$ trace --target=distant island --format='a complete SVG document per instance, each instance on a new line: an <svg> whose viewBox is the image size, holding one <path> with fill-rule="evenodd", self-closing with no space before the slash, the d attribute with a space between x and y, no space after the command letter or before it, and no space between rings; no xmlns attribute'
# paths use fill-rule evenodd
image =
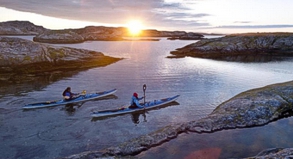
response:
<svg viewBox="0 0 293 159"><path fill-rule="evenodd" d="M32 39L36 42L49 43L59 44L64 43L68 44L71 43L81 43L85 41L129 41L130 39L124 37L133 37L129 32L127 28L123 27L116 27L94 26L88 26L83 28L77 29L50 30L27 21L10 21L6 22L0 22L0 35L32 35L36 36ZM151 37L155 38L160 37L166 37L170 40L198 40L203 39L204 35L202 34L190 32L180 31L163 31L153 30L142 30L140 34L137 38L142 37L150 37L148 38L142 38L138 40L143 41L157 41L160 39L152 39Z"/></svg>

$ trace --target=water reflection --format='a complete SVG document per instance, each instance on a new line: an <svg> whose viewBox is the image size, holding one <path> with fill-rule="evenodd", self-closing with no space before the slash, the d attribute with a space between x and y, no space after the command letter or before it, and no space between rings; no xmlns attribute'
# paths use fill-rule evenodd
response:
<svg viewBox="0 0 293 159"><path fill-rule="evenodd" d="M220 60L228 61L241 62L254 63L263 62L269 62L284 61L293 57L280 56L278 55L266 55L258 54L254 54L252 55L240 55L226 56L222 56L215 59Z"/></svg>
<svg viewBox="0 0 293 159"><path fill-rule="evenodd" d="M64 107L64 108L67 113L68 116L73 116L76 110L77 109L73 107L76 106L78 108L79 108L86 102L81 102L83 103L79 103L75 104L74 103L66 104Z"/></svg>
<svg viewBox="0 0 293 159"><path fill-rule="evenodd" d="M176 139L157 147L155 147L136 156L136 157L141 158L147 159L162 158L174 159L183 158L213 158L217 159L244 158L254 156L263 150L275 147L280 147L284 148L293 146L293 139L288 133L293 131L293 117L282 119L264 126L226 130L219 131L212 133L202 133L200 134L196 133L182 134ZM174 152L171 155L170 152Z"/></svg>
<svg viewBox="0 0 293 159"><path fill-rule="evenodd" d="M147 112L145 109L143 112L131 113L131 118L134 124L139 124L140 122L139 118L140 116L141 114L143 118L143 122L147 122L146 118L146 114Z"/></svg>
<svg viewBox="0 0 293 159"><path fill-rule="evenodd" d="M87 102L91 101L91 102L107 100L114 99L118 99L118 97L116 95L112 94L104 97L103 97L95 99L93 99L86 101L74 103L69 103L64 105L64 104L55 105L55 106L44 107L29 109L23 109L23 111L29 111L37 109L43 109L56 107L61 106L65 106L60 110L64 110L68 112L68 115L72 116L78 107L79 108L83 106L81 105L83 105ZM39 102L42 103L46 103L44 102ZM54 101L58 101L60 100L56 100ZM50 101L53 102L53 100Z"/></svg>
<svg viewBox="0 0 293 159"><path fill-rule="evenodd" d="M74 103L70 103L65 105L62 110L65 110L66 111L68 116L73 116L76 110L83 106L86 102L89 102L87 101L83 101L85 102ZM96 99L91 100L92 102L95 101L109 100L112 99L118 99L118 97L117 96L112 94L113 95L111 95L104 97Z"/></svg>
<svg viewBox="0 0 293 159"><path fill-rule="evenodd" d="M0 98L9 95L20 96L25 93L34 91L38 91L43 89L49 85L57 81L71 77L79 73L75 71L71 71L71 72L58 73L56 72L44 75L13 75L13 76L9 74L1 74L0 83Z"/></svg>

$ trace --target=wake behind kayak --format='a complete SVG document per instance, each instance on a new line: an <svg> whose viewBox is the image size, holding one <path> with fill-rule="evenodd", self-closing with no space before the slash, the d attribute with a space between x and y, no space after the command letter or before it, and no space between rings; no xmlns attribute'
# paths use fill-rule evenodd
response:
<svg viewBox="0 0 293 159"><path fill-rule="evenodd" d="M150 109L158 107L172 102L176 100L179 96L180 95L177 95L172 97L156 100L152 100L154 101L147 102L144 104L144 108L134 108L124 107L116 109L108 110L94 112L90 115L93 117L105 117L109 116L120 115L130 113L136 112L138 111Z"/></svg>
<svg viewBox="0 0 293 159"><path fill-rule="evenodd" d="M114 94L117 90L115 89L107 91L105 91L96 93L92 93L81 95L73 99L69 100L63 99L55 101L51 101L36 103L28 104L22 107L24 109L32 109L48 107L53 107L55 106L68 104L73 103L81 102L90 100L104 97L110 95Z"/></svg>

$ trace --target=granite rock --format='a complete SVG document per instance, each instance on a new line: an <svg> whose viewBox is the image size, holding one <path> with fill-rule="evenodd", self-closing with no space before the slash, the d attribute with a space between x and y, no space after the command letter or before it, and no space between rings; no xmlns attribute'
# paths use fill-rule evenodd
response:
<svg viewBox="0 0 293 159"><path fill-rule="evenodd" d="M34 25L33 23L26 21L9 21L5 22L1 22L0 25L0 35L36 35L41 33L47 30L47 29L41 26Z"/></svg>
<svg viewBox="0 0 293 159"><path fill-rule="evenodd" d="M238 34L228 35L224 37L218 38L208 39L204 39L181 48L175 49L177 50L170 53L178 57L183 57L188 56L193 57L213 59L230 61L253 62L262 62L269 61L276 58L280 57L284 57L293 56L293 33L252 33L250 34Z"/></svg>

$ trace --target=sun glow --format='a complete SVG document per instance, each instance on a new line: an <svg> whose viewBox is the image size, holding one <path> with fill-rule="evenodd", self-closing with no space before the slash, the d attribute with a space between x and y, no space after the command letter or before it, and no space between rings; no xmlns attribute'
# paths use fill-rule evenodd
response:
<svg viewBox="0 0 293 159"><path fill-rule="evenodd" d="M129 31L130 35L134 36L138 36L141 32L143 28L142 23L140 21L134 20L135 21L130 21L127 25L127 27Z"/></svg>

